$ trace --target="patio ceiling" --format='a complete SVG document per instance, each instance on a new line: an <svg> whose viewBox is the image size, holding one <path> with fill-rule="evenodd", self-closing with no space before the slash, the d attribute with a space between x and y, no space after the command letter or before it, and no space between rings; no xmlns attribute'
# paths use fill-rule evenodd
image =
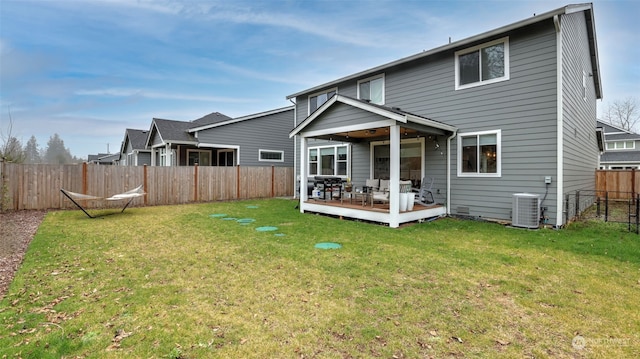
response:
<svg viewBox="0 0 640 359"><path fill-rule="evenodd" d="M376 127L374 128L352 131L334 133L325 135L313 136L313 138L346 142L353 142L351 143L385 140L389 139L389 127ZM432 129L434 131L421 131L406 127L401 127L401 139L412 138L426 137L430 136L445 135L445 132Z"/></svg>

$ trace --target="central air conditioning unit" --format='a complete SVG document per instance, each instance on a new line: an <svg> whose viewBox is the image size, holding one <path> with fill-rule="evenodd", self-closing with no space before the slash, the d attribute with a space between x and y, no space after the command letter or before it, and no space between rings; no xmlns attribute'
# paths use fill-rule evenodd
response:
<svg viewBox="0 0 640 359"><path fill-rule="evenodd" d="M539 195L535 194L521 193L513 194L512 213L512 226L526 228L539 228L540 208L540 202Z"/></svg>

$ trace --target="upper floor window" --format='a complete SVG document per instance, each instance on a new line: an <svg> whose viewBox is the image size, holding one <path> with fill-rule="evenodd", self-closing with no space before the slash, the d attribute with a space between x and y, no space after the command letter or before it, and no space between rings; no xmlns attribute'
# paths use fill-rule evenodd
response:
<svg viewBox="0 0 640 359"><path fill-rule="evenodd" d="M337 93L337 89L334 88L329 90L314 94L309 96L309 104L308 108L309 108L308 114L311 114L334 95Z"/></svg>
<svg viewBox="0 0 640 359"><path fill-rule="evenodd" d="M458 137L458 176L463 177L501 177L501 130L494 131L488 131L460 134Z"/></svg>
<svg viewBox="0 0 640 359"><path fill-rule="evenodd" d="M456 82L455 86L456 90L491 83L507 80L509 79L509 39L506 37L494 41L456 52L455 55L455 72Z"/></svg>
<svg viewBox="0 0 640 359"><path fill-rule="evenodd" d="M615 141L611 142L607 142L606 145L606 150L616 150L631 149L635 149L635 141Z"/></svg>
<svg viewBox="0 0 640 359"><path fill-rule="evenodd" d="M384 84L384 74L358 81L358 98L363 100L367 100L374 104L383 105L385 101Z"/></svg>

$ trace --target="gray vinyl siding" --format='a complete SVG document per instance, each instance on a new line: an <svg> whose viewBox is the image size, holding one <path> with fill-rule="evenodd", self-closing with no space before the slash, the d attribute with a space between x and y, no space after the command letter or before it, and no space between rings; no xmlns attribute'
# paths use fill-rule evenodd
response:
<svg viewBox="0 0 640 359"><path fill-rule="evenodd" d="M138 152L137 157L137 164L138 166L149 165L150 167L151 163L151 153L149 152Z"/></svg>
<svg viewBox="0 0 640 359"><path fill-rule="evenodd" d="M322 121L315 121L311 123L305 128L305 132L310 131L335 128L343 126L348 123L350 125L361 124L376 121L386 120L385 117L361 110L342 103L337 103L323 113L322 117Z"/></svg>
<svg viewBox="0 0 640 359"><path fill-rule="evenodd" d="M455 91L454 53L442 54L438 57L426 60L423 65L386 73L386 92L387 106L395 106L457 127L460 133L495 130L501 130L502 142L502 177L496 178L457 177L457 139L451 141L452 175L451 212L455 214L458 207L468 207L470 216L510 220L513 193L527 192L539 194L541 198L545 195L544 176L556 176L557 143L556 138L556 39L553 23L549 21L509 34L510 62L510 80L502 82ZM427 175L436 175L435 189L441 187L441 193L446 185L446 162L438 161L431 154L426 161ZM550 187L544 205L549 207L548 215L555 219L556 212L555 208L554 181ZM442 150L446 150L446 138L440 136L438 140Z"/></svg>
<svg viewBox="0 0 640 359"><path fill-rule="evenodd" d="M596 126L596 97L593 80L589 75L593 72L590 60L584 13L580 12L563 16L562 21L563 65L562 72L563 91L562 95L564 124L563 128L564 180L564 194L579 190L595 190L595 176L594 172L598 164L598 154L595 130ZM587 100L583 100L583 70L587 75Z"/></svg>
<svg viewBox="0 0 640 359"><path fill-rule="evenodd" d="M238 163L242 166L277 166L292 167L294 163L293 139L288 138L288 134L293 125L294 110L285 111L261 117L203 130L198 133L198 139L199 143L233 146L239 146L239 154ZM259 161L259 149L275 151L284 151L284 162Z"/></svg>

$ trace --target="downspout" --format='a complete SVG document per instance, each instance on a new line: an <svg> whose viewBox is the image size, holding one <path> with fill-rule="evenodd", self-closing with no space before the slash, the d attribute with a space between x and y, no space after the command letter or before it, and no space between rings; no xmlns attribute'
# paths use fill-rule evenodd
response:
<svg viewBox="0 0 640 359"><path fill-rule="evenodd" d="M298 148L297 143L298 139L297 134L294 138L294 160L293 164L294 168L294 192L293 197L295 200L296 196L295 187L295 183L300 182L298 181L297 164L297 158L298 160L297 151L298 153L297 148ZM293 128L297 127L297 103L295 102L290 98L288 99L294 106L294 124ZM302 183L299 184L299 188L300 194L302 191ZM306 191L306 183L305 186L304 190Z"/></svg>
<svg viewBox="0 0 640 359"><path fill-rule="evenodd" d="M457 135L457 129L455 129L450 137L447 138L447 163L446 168L447 174L446 178L447 178L446 184L447 188L446 201L446 213L448 216L451 215L451 157L451 142Z"/></svg>
<svg viewBox="0 0 640 359"><path fill-rule="evenodd" d="M557 156L556 201L556 220L555 226L558 228L564 225L563 202L563 189L564 185L563 170L564 166L563 161L564 156L563 153L563 106L562 102L563 98L563 78L562 74L563 64L563 48L562 35L561 20L559 16L555 15L553 19L557 36L556 40L557 72L557 90L557 100Z"/></svg>

